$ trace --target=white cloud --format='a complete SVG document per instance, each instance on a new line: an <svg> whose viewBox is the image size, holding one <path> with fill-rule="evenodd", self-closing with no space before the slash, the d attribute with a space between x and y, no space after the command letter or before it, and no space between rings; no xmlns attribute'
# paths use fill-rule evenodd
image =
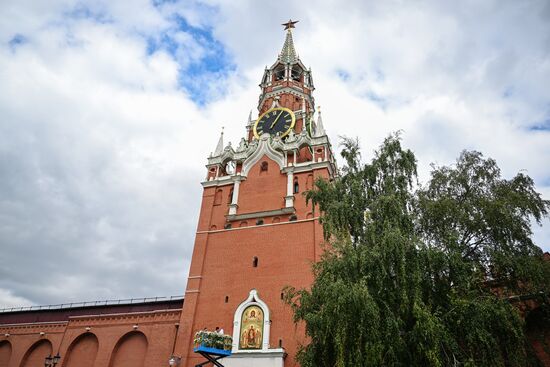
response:
<svg viewBox="0 0 550 367"><path fill-rule="evenodd" d="M12 291L0 288L0 300L2 300L2 308L15 308L25 306L31 306L33 305L31 301L27 299L20 297L14 295Z"/></svg>
<svg viewBox="0 0 550 367"><path fill-rule="evenodd" d="M529 131L531 125L550 119L550 21L550 6L546 1L514 2L432 2L408 3L351 1L343 5L332 1L270 3L250 1L167 2L156 7L148 1L134 2L120 0L88 4L60 1L43 3L17 1L1 3L0 11L7 16L0 26L0 237L3 255L0 259L0 289L0 305L16 302L52 303L107 298L183 293L194 237L206 157L214 148L221 126L226 126L226 135L235 145L243 134L249 109L256 109L262 67L273 63L285 37L279 24L291 17L300 19L294 34L297 50L305 64L313 68L317 104L323 106L324 121L336 147L338 135L359 136L367 158L389 132L403 130L404 143L418 154L422 179L428 176L429 163L451 164L462 149L476 149L496 159L507 177L523 169L537 181L538 189L550 198L550 131ZM181 74L185 67L215 52L185 29L178 28L176 14L186 19L187 24L211 33L223 46L236 70L226 73ZM181 79L205 89L210 103L197 106L191 93L181 88ZM160 41L166 34L179 43L173 55L163 46L151 53L149 41ZM550 251L550 226L548 222L534 234L539 244ZM8 43L17 35L23 38L19 44Z"/></svg>

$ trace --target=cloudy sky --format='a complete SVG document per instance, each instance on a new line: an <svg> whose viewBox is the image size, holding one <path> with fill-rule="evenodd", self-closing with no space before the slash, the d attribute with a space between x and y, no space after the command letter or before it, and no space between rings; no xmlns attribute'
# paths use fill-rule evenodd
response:
<svg viewBox="0 0 550 367"><path fill-rule="evenodd" d="M476 149L497 160L506 178L522 170L533 177L541 194L550 199L550 4L547 0L421 1L215 1L107 0L94 2L61 0L9 0L0 2L0 240L0 306L43 304L88 300L183 294L193 244L207 156L214 148L223 125L228 139L236 143L242 135L250 109L255 111L263 68L273 62L285 39L281 24L290 17L300 20L293 36L302 61L313 69L316 103L322 106L324 123L336 147L339 135L359 136L367 160L388 133L402 129L404 144L418 155L422 180L429 176L430 163L451 164L463 149ZM542 227L534 227L536 243L550 251L550 223L547 219Z"/></svg>

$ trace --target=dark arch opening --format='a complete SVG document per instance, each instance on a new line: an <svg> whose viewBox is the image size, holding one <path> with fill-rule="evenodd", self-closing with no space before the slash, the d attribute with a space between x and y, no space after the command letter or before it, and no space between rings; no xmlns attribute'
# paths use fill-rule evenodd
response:
<svg viewBox="0 0 550 367"><path fill-rule="evenodd" d="M300 66L296 65L294 65L291 70L291 77L294 81L298 81L298 82L302 81L303 70Z"/></svg>
<svg viewBox="0 0 550 367"><path fill-rule="evenodd" d="M279 64L274 70L273 75L274 73L274 80L276 81L283 80L285 76L285 67L283 64Z"/></svg>

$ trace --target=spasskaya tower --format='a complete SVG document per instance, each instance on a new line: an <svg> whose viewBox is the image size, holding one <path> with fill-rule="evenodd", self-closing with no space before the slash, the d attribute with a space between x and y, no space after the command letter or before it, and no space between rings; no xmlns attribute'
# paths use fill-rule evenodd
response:
<svg viewBox="0 0 550 367"><path fill-rule="evenodd" d="M191 367L204 360L193 354L193 336L198 329L219 327L233 336L232 356L223 361L224 366L296 366L294 358L299 344L306 342L303 325L294 326L290 307L283 303L282 291L285 286L309 287L313 280L311 264L319 259L323 240L318 211L306 202L303 193L311 188L318 177L331 178L335 171L335 163L329 140L324 129L320 112L316 113L313 95L314 87L311 70L305 67L295 51L292 30L296 22L285 22L286 37L281 52L272 66L265 69L260 85L261 89L257 109L257 118L250 116L246 125L246 133L236 146L224 146L222 133L215 150L208 159L200 214L175 352L182 357L182 366Z"/></svg>

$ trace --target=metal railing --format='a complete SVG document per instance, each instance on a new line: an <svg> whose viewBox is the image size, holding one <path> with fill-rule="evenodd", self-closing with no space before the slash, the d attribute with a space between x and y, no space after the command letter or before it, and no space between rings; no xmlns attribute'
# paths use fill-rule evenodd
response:
<svg viewBox="0 0 550 367"><path fill-rule="evenodd" d="M46 305L37 305L6 308L0 309L0 313L29 311L52 310L68 309L82 307L104 306L117 305L124 305L139 304L153 302L158 302L180 300L184 299L184 295L177 295L175 296L152 297L134 298L113 300L91 301L77 302Z"/></svg>

